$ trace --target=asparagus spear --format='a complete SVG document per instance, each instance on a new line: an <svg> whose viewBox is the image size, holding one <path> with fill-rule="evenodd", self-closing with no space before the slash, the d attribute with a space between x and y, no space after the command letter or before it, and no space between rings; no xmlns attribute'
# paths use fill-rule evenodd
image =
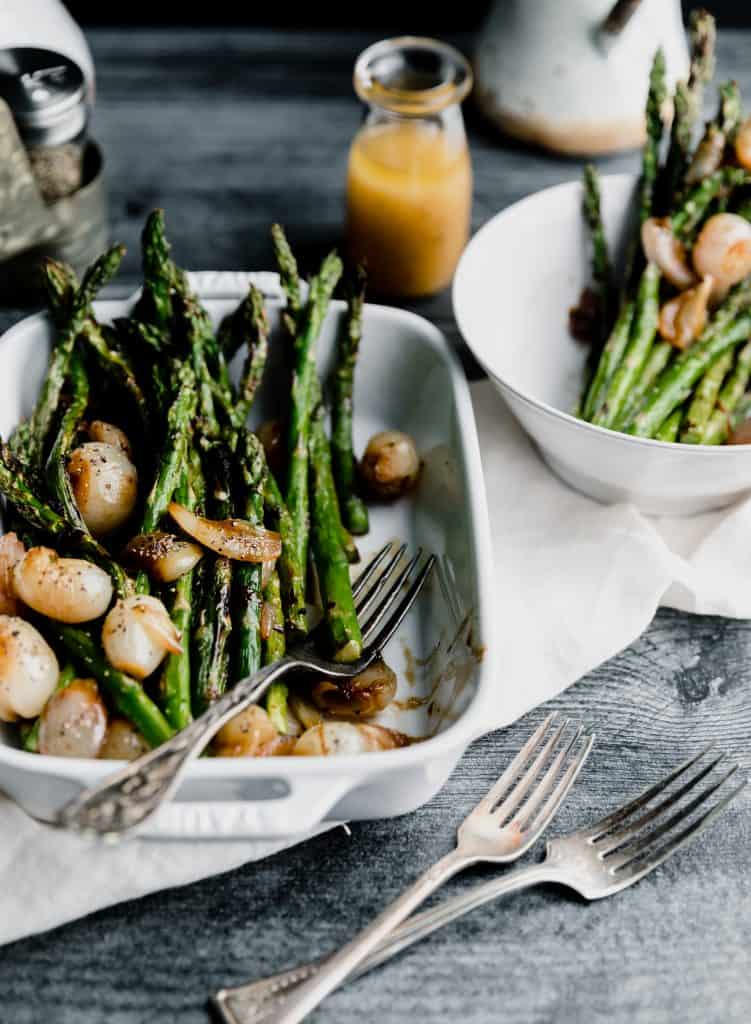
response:
<svg viewBox="0 0 751 1024"><path fill-rule="evenodd" d="M678 433L683 417L683 408L679 407L664 421L655 434L655 439L667 442L675 442L677 438Z"/></svg>
<svg viewBox="0 0 751 1024"><path fill-rule="evenodd" d="M25 523L69 548L77 549L87 558L99 565L109 573L118 596L127 596L132 593L132 584L122 568L111 556L108 551L87 532L76 527L35 494L29 483L24 469L5 443L0 440L0 492L12 505L16 513Z"/></svg>
<svg viewBox="0 0 751 1024"><path fill-rule="evenodd" d="M117 710L134 724L152 747L158 746L173 735L173 730L157 706L149 697L139 682L112 667L99 647L88 633L82 629L60 623L50 623L45 624L49 634L63 645L73 660L77 663L106 690Z"/></svg>
<svg viewBox="0 0 751 1024"><path fill-rule="evenodd" d="M178 484L185 465L192 420L196 408L195 381L192 369L186 364L182 364L177 371L176 376L178 387L177 392L167 414L166 438L162 450L157 475L147 498L140 533L150 533L157 529Z"/></svg>
<svg viewBox="0 0 751 1024"><path fill-rule="evenodd" d="M286 496L286 502L292 521L291 556L296 561L296 570L291 579L290 605L287 609L287 621L293 633L304 634L307 630L305 598L305 586L308 545L309 498L308 493L308 447L312 406L311 391L316 372L314 346L326 314L331 296L341 275L342 265L338 255L332 253L324 259L318 275L311 280L308 300L299 320L300 325L295 340L295 367L292 379L288 442L290 460Z"/></svg>
<svg viewBox="0 0 751 1024"><path fill-rule="evenodd" d="M111 329L103 328L90 316L84 323L79 337L94 354L100 367L128 397L138 420L142 438L149 438L152 432L150 412L146 397L138 381L134 369L126 355L117 348Z"/></svg>
<svg viewBox="0 0 751 1024"><path fill-rule="evenodd" d="M62 390L68 375L70 359L76 339L89 315L91 303L97 293L111 278L118 268L125 251L123 246L117 245L111 248L92 264L72 298L69 314L52 351L47 371L36 406L29 421L29 456L32 466L39 468L43 459L45 443L51 428L59 403ZM56 273L59 268L47 265L47 274Z"/></svg>
<svg viewBox="0 0 751 1024"><path fill-rule="evenodd" d="M270 610L272 619L270 632L263 643L263 661L266 666L279 660L285 653L284 619L281 598L280 580L278 572L275 568L271 573L263 592L264 605ZM266 697L266 708L271 720L278 732L286 734L289 727L287 712L288 686L284 683L278 682L271 685Z"/></svg>
<svg viewBox="0 0 751 1024"><path fill-rule="evenodd" d="M185 290L186 286L184 276L170 258L170 247L165 235L163 210L155 209L148 217L142 233L142 249L143 283L142 292L133 314L136 319L152 325L160 330L167 331L171 328L174 317L173 301L177 292Z"/></svg>
<svg viewBox="0 0 751 1024"><path fill-rule="evenodd" d="M712 202L720 195L742 185L749 183L749 175L744 169L735 167L724 167L706 176L687 195L670 219L671 226L674 234L684 242L690 241Z"/></svg>
<svg viewBox="0 0 751 1024"><path fill-rule="evenodd" d="M651 352L629 394L626 402L620 415L613 424L613 429L622 430L630 421L633 416L638 410L645 395L664 369L675 351L674 347L669 342L662 340L653 345Z"/></svg>
<svg viewBox="0 0 751 1024"><path fill-rule="evenodd" d="M202 601L194 635L195 677L194 707L200 714L225 691L228 680L229 668L229 641L232 630L231 599L233 570L230 559L215 555L204 558ZM223 443L214 443L206 454L210 464L212 510L217 518L228 518L232 513L232 486L229 450Z"/></svg>
<svg viewBox="0 0 751 1024"><path fill-rule="evenodd" d="M278 571L274 569L271 573L263 591L264 603L271 609L272 615L271 629L263 644L263 663L267 665L278 661L284 654L286 649L280 579Z"/></svg>
<svg viewBox="0 0 751 1024"><path fill-rule="evenodd" d="M274 224L271 229L272 241L274 248L282 286L287 302L287 307L283 317L288 334L294 338L296 333L296 321L302 309L302 300L299 274L296 260L282 228L279 224Z"/></svg>
<svg viewBox="0 0 751 1024"><path fill-rule="evenodd" d="M636 301L635 312L628 343L622 359L613 376L607 390L604 402L592 422L598 425L610 427L617 420L642 368L649 356L657 327L659 312L659 290L660 272L655 264L648 263L640 280Z"/></svg>
<svg viewBox="0 0 751 1024"><path fill-rule="evenodd" d="M182 649L179 654L169 653L160 680L160 690L165 716L170 725L176 730L182 729L192 721L191 704L191 676L190 633L192 618L195 568L178 578L175 584L171 612L171 618L181 637ZM192 452L188 468L184 469L176 494L177 500L191 510L196 509L198 484L195 475L200 473L200 461L196 467L196 458Z"/></svg>
<svg viewBox="0 0 751 1024"><path fill-rule="evenodd" d="M699 9L691 12L690 19L691 53L690 69L687 83L678 82L674 99L674 113L669 148L663 173L665 207L668 208L673 197L681 187L689 165L693 128L701 112L704 85L711 80L714 72L714 57L716 33L714 17L705 10Z"/></svg>
<svg viewBox="0 0 751 1024"><path fill-rule="evenodd" d="M48 459L46 469L47 482L51 493L59 502L65 516L73 526L82 531L88 532L74 498L67 470L66 461L87 406L89 393L89 384L86 372L79 354L74 350L71 355L70 368L70 377L72 392L70 402L61 420L57 435Z"/></svg>
<svg viewBox="0 0 751 1024"><path fill-rule="evenodd" d="M683 422L680 438L682 443L693 444L700 444L707 424L713 410L724 379L733 364L734 358L734 351L727 351L708 367L696 389Z"/></svg>
<svg viewBox="0 0 751 1024"><path fill-rule="evenodd" d="M751 375L751 342L748 342L738 353L734 368L727 378L719 393L716 405L704 429L701 440L702 444L721 444L726 440L730 431L732 417L745 394Z"/></svg>
<svg viewBox="0 0 751 1024"><path fill-rule="evenodd" d="M332 471L328 440L325 433L323 405L319 403L313 415L310 433L310 455L312 506L312 548L321 592L325 624L331 648L336 660L345 662L357 660L362 650L362 639L355 609L349 573L349 564L341 542L341 529L338 504Z"/></svg>
<svg viewBox="0 0 751 1024"><path fill-rule="evenodd" d="M368 532L369 524L367 506L355 491L356 470L353 449L353 407L354 373L362 332L362 316L365 290L367 277L363 267L359 266L347 282L347 313L338 339L337 360L332 382L332 427L331 450L332 466L344 525L353 534L364 534Z"/></svg>
<svg viewBox="0 0 751 1024"><path fill-rule="evenodd" d="M235 567L234 578L235 593L234 608L234 628L237 636L235 674L239 680L256 672L261 665L261 646L260 623L262 599L262 564L240 563ZM266 470L263 448L255 435L248 431L243 431L239 439L238 452L240 467L242 497L237 509L239 515L254 524L263 524L263 487Z"/></svg>
<svg viewBox="0 0 751 1024"><path fill-rule="evenodd" d="M182 363L176 373L177 392L167 412L166 431L155 479L146 499L140 533L150 533L156 530L179 483L185 466L193 418L196 406L195 381L192 369L187 363ZM149 593L149 578L142 570L137 577L136 588L139 593Z"/></svg>
<svg viewBox="0 0 751 1024"><path fill-rule="evenodd" d="M23 749L28 752L34 753L38 752L38 741L41 718L39 715L30 727L23 738ZM68 686L76 677L75 669L70 663L63 667L59 674L57 683L53 692L53 695Z"/></svg>
<svg viewBox="0 0 751 1024"><path fill-rule="evenodd" d="M751 314L744 313L735 320L718 328L712 326L664 372L650 390L640 411L627 429L628 433L638 436L650 437L668 416L690 396L693 386L711 364L722 354L748 338L751 333Z"/></svg>
<svg viewBox="0 0 751 1024"><path fill-rule="evenodd" d="M634 302L628 301L622 304L620 312L602 352L594 377L587 392L581 411L581 418L591 421L600 410L609 384L620 362L628 343L634 312Z"/></svg>
<svg viewBox="0 0 751 1024"><path fill-rule="evenodd" d="M251 283L248 295L237 312L241 314L243 332L248 349L241 376L238 391L238 397L232 411L232 421L235 427L242 427L247 419L257 391L262 379L266 363L268 349L269 325L265 312L263 294Z"/></svg>
<svg viewBox="0 0 751 1024"><path fill-rule="evenodd" d="M642 168L639 192L639 210L641 223L651 216L653 211L655 186L659 167L659 154L663 131L663 109L667 97L665 57L660 47L656 52L651 66L646 112L647 138L642 157Z"/></svg>

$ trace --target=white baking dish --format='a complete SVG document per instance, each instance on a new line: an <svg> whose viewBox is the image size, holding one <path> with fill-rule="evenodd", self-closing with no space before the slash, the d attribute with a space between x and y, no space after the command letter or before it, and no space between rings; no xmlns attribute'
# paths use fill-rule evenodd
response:
<svg viewBox="0 0 751 1024"><path fill-rule="evenodd" d="M468 744L490 728L498 713L493 667L495 643L489 625L492 562L478 443L467 384L457 359L442 334L422 318L399 310L368 304L356 384L356 448L361 451L372 432L391 426L412 433L426 464L420 486L410 499L372 510L372 532L359 543L364 557L395 536L443 556L461 609L473 612L472 653L459 644L429 704L385 712L382 721L412 735L432 738L396 751L338 758L202 759L192 765L174 803L165 807L147 832L158 836L211 838L288 836L303 833L325 820L361 819L397 815L419 807L441 787ZM0 787L30 813L45 820L81 790L115 770L116 762L45 757L18 750L15 729L6 725L0 734ZM441 652L421 666L438 642L454 635L457 628L436 575L386 652L400 679L398 699L405 701L432 692L439 672L448 662ZM32 409L47 359L52 327L41 313L19 322L0 341L0 432L4 436ZM268 297L272 324L278 323L279 283L275 274L200 273L192 281L216 322L239 303L252 277ZM283 365L283 337L274 336L268 371L279 386L265 386L256 416L273 413L273 394L286 395L289 385ZM342 303L334 303L319 343L319 362L324 375L330 365ZM104 321L128 314L132 300L98 302L96 313Z"/></svg>

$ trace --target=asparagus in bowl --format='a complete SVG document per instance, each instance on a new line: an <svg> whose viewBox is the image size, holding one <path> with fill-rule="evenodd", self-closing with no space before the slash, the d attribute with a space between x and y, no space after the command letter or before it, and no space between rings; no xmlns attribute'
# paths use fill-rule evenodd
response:
<svg viewBox="0 0 751 1024"><path fill-rule="evenodd" d="M747 433L742 426L750 411L751 342L751 119L743 121L741 96L734 81L720 85L717 113L707 124L695 148L691 144L693 128L713 66L714 23L705 11L692 17L692 59L689 79L677 85L673 101L674 114L662 161L663 115L666 99L663 55L658 51L653 62L646 112L648 134L638 192L637 221L620 281L616 283L601 218L599 180L594 166L585 169L583 211L592 236L592 282L571 314L572 332L592 345L577 415L590 423L636 436L672 442L713 445L743 441Z"/></svg>

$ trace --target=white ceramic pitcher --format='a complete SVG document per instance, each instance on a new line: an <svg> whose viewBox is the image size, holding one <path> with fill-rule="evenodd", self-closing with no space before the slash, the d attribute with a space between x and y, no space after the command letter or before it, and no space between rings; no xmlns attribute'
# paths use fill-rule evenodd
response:
<svg viewBox="0 0 751 1024"><path fill-rule="evenodd" d="M644 110L650 64L658 45L665 51L669 84L687 73L688 55L679 0L642 0L621 32L607 41L600 30L616 0L496 0L481 35L476 55L476 97L485 114L507 134L559 152L578 155L610 152L640 146L644 136Z"/></svg>
<svg viewBox="0 0 751 1024"><path fill-rule="evenodd" d="M19 47L31 47L50 50L68 57L76 62L83 71L89 87L90 98L93 98L94 78L94 68L91 54L84 35L61 0L0 0L0 49Z"/></svg>

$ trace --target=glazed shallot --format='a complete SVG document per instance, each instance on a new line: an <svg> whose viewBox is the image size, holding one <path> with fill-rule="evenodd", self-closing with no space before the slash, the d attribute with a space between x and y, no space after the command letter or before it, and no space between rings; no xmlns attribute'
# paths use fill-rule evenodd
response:
<svg viewBox="0 0 751 1024"><path fill-rule="evenodd" d="M156 669L168 653L181 654L180 637L165 607L159 599L148 595L137 595L118 600L105 619L102 629L102 641L107 658L114 667L138 679L144 679Z"/></svg>
<svg viewBox="0 0 751 1024"><path fill-rule="evenodd" d="M693 248L693 262L696 272L701 276L711 275L714 280L711 298L716 301L724 297L731 286L744 279L751 271L751 224L744 217L730 213L719 213L709 218L702 227Z"/></svg>
<svg viewBox="0 0 751 1024"><path fill-rule="evenodd" d="M693 272L689 263L685 248L679 239L674 235L668 218L649 217L643 224L641 230L641 239L645 257L650 262L656 264L664 277L677 288L686 289L696 283L696 276Z"/></svg>
<svg viewBox="0 0 751 1024"><path fill-rule="evenodd" d="M39 752L55 756L89 758L97 757L103 744L107 727L107 712L98 690L95 680L86 678L74 680L53 694L42 711L39 724L38 743Z"/></svg>
<svg viewBox="0 0 751 1024"><path fill-rule="evenodd" d="M14 616L0 615L0 720L10 722L23 718L29 719L38 716L58 683L59 667L56 655L35 627L24 620Z"/></svg>
<svg viewBox="0 0 751 1024"><path fill-rule="evenodd" d="M82 559L61 557L52 549L40 546L29 549L21 561L15 566L13 578L16 594L25 604L40 614L61 622L72 624L87 622L104 614L112 600L113 588L109 574L91 562Z"/></svg>
<svg viewBox="0 0 751 1024"><path fill-rule="evenodd" d="M205 547L227 558L240 561L257 563L276 560L281 553L281 539L279 534L241 519L212 520L195 514L184 506L172 501L167 508L171 516L184 531Z"/></svg>
<svg viewBox="0 0 751 1024"><path fill-rule="evenodd" d="M121 448L105 442L87 442L71 452L68 464L68 472L74 497L86 525L94 536L101 537L113 532L125 524L132 514L137 500L138 481L136 468Z"/></svg>
<svg viewBox="0 0 751 1024"><path fill-rule="evenodd" d="M143 569L155 580L161 582L173 582L191 570L203 556L204 552L200 546L173 534L158 531L153 533L138 535L127 544L124 553L129 562L139 569Z"/></svg>

